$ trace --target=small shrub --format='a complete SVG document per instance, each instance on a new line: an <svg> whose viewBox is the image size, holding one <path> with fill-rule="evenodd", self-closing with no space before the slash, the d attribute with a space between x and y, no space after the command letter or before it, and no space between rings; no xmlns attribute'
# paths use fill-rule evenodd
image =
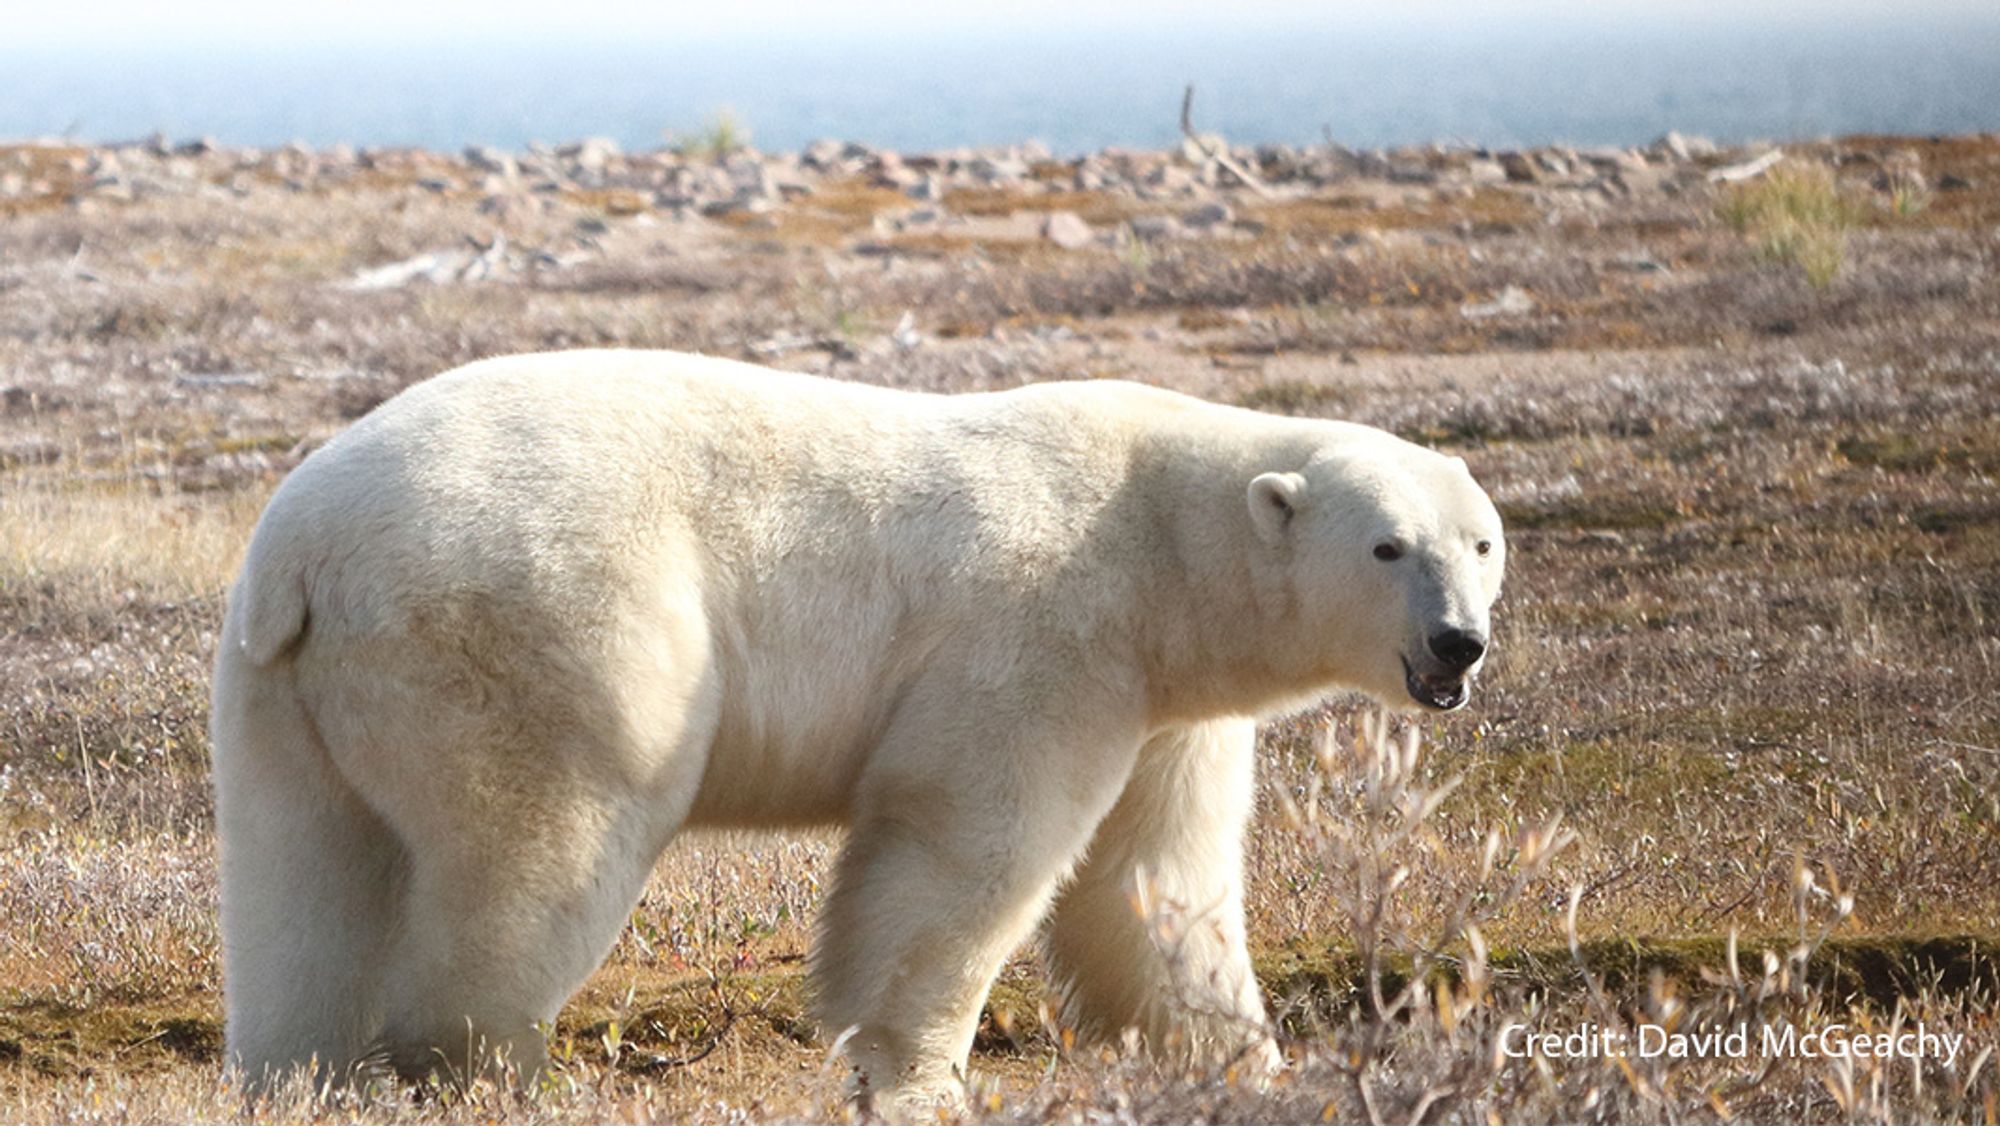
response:
<svg viewBox="0 0 2000 1126"><path fill-rule="evenodd" d="M1733 228L1752 238L1765 258L1797 265L1813 288L1825 288L1836 279L1844 266L1848 231L1856 220L1858 208L1841 190L1830 170L1822 166L1794 163L1782 165L1760 179L1731 190L1718 209L1721 218Z"/></svg>
<svg viewBox="0 0 2000 1126"><path fill-rule="evenodd" d="M750 139L750 131L727 108L717 112L696 132L678 142L674 147L679 154L688 158L720 161L747 147Z"/></svg>

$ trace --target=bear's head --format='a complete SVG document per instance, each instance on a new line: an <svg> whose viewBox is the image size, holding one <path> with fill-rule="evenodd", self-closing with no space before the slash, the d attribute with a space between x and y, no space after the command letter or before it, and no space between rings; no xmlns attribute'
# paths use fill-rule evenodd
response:
<svg viewBox="0 0 2000 1126"><path fill-rule="evenodd" d="M1267 566L1259 569L1282 583L1287 618L1284 642L1301 647L1308 662L1325 681L1360 689L1390 706L1450 710L1464 705L1490 645L1490 609L1500 593L1506 552L1500 515L1462 461L1383 435L1377 441L1345 441L1322 449L1299 471L1265 472L1249 482L1248 501Z"/></svg>

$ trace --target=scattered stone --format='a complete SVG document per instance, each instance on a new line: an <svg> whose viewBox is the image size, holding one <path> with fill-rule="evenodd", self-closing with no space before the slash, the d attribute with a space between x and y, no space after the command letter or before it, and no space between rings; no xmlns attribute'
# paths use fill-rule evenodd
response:
<svg viewBox="0 0 2000 1126"><path fill-rule="evenodd" d="M269 380L265 374L257 372L238 373L189 373L175 376L173 382L178 386L203 389L216 388L246 388L263 386Z"/></svg>
<svg viewBox="0 0 2000 1126"><path fill-rule="evenodd" d="M477 170L509 178L519 176L519 166L512 155L494 146L474 145L466 148L463 154L468 164Z"/></svg>
<svg viewBox="0 0 2000 1126"><path fill-rule="evenodd" d="M1134 236L1144 241L1161 241L1180 237L1183 233L1183 228L1179 221L1172 216L1156 215L1144 215L1134 217L1128 221L1128 228Z"/></svg>
<svg viewBox="0 0 2000 1126"><path fill-rule="evenodd" d="M1518 152L1501 152L1500 157L1500 166L1511 184L1533 184L1542 180L1542 174L1533 162Z"/></svg>
<svg viewBox="0 0 2000 1126"><path fill-rule="evenodd" d="M1049 212L1044 221L1041 234L1050 242L1065 250L1075 250L1089 246L1095 241L1094 234L1087 222L1073 212L1067 211Z"/></svg>
<svg viewBox="0 0 2000 1126"><path fill-rule="evenodd" d="M509 272L505 256L507 247L504 236L497 235L491 244L471 250L452 250L431 252L393 263L360 271L340 287L351 291L364 292L399 288L419 282L435 284L493 279Z"/></svg>
<svg viewBox="0 0 2000 1126"><path fill-rule="evenodd" d="M1636 273L1671 273L1668 267L1647 254L1641 253L1620 256L1611 263L1616 268L1624 271Z"/></svg>
<svg viewBox="0 0 2000 1126"><path fill-rule="evenodd" d="M1229 151L1227 141L1222 135L1214 133L1202 133L1182 140L1179 151L1181 159L1192 165L1200 165L1210 162L1214 158L1210 154Z"/></svg>
<svg viewBox="0 0 2000 1126"><path fill-rule="evenodd" d="M1234 218L1234 212L1227 204L1219 201L1209 201L1183 212L1179 219L1188 227L1199 230L1205 230L1230 223Z"/></svg>
<svg viewBox="0 0 2000 1126"><path fill-rule="evenodd" d="M970 162L967 171L984 186L1011 186L1026 178L1029 170L1023 162L1013 158L999 158L979 157Z"/></svg>
<svg viewBox="0 0 2000 1126"><path fill-rule="evenodd" d="M1497 159L1474 159L1467 164L1465 171L1467 177L1472 184L1481 186L1494 185L1506 182L1512 178L1509 168Z"/></svg>
<svg viewBox="0 0 2000 1126"><path fill-rule="evenodd" d="M801 154L801 162L808 167L823 171L839 170L846 159L846 147L842 142L832 139L821 139L809 143Z"/></svg>
<svg viewBox="0 0 2000 1126"><path fill-rule="evenodd" d="M1713 156L1718 150L1716 144L1706 137L1685 135L1676 130L1670 130L1653 143L1651 150L1655 156L1681 163Z"/></svg>
<svg viewBox="0 0 2000 1126"><path fill-rule="evenodd" d="M1460 308L1463 318L1476 320L1500 316L1525 314L1534 310L1535 302L1526 291L1517 286L1509 285L1493 300L1481 303L1467 303Z"/></svg>

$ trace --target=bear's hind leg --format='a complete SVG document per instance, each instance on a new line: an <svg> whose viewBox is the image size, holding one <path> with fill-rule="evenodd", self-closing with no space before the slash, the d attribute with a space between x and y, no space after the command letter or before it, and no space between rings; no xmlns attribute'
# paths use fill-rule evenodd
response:
<svg viewBox="0 0 2000 1126"><path fill-rule="evenodd" d="M256 668L235 652L225 652L218 664L212 724L219 838L227 1057L248 1090L259 1091L310 1065L314 1085L346 1080L379 1031L383 1005L373 980L394 925L395 900L405 858L392 833L337 773L292 691L289 668Z"/></svg>
<svg viewBox="0 0 2000 1126"><path fill-rule="evenodd" d="M1052 968L1063 995L1062 1019L1088 1037L1107 1040L1135 1027L1151 1051L1174 1059L1245 1059L1261 1072L1280 1064L1246 946L1242 896L1242 840L1254 802L1254 725L1249 719L1226 719L1180 728L1155 737L1143 748L1123 794L1100 826L1075 877L1056 902L1046 940ZM1143 918L1134 903L1148 907L1154 917Z"/></svg>
<svg viewBox="0 0 2000 1126"><path fill-rule="evenodd" d="M982 1004L1006 957L1030 935L1053 891L1118 793L1137 747L1021 734L990 742L971 732L938 738L907 721L884 742L863 781L851 830L820 925L813 961L819 1015L825 1035L841 1040L858 1100L892 1116L957 1102L963 1095L963 1075ZM982 713L976 705L948 710Z"/></svg>
<svg viewBox="0 0 2000 1126"><path fill-rule="evenodd" d="M606 955L638 899L665 835L650 819L632 815L630 796L598 802L576 795L546 795L530 824L517 817L440 826L413 844L401 929L386 964L387 1012L381 1047L396 1070L405 1077L462 1084L483 1075L511 1073L518 1082L529 1083L546 1062L545 1027Z"/></svg>
<svg viewBox="0 0 2000 1126"><path fill-rule="evenodd" d="M458 1083L509 1072L522 1084L531 1083L546 1061L546 1027L609 952L641 893L659 854L684 820L698 790L714 728L712 701L704 696L691 701L672 736L639 743L622 737L630 725L572 723L569 735L524 739L503 711L458 732L476 738L437 749L433 759L461 769L410 772L389 816L407 844L409 863L398 936L383 968L387 1008L383 1044L389 1060L404 1076Z"/></svg>

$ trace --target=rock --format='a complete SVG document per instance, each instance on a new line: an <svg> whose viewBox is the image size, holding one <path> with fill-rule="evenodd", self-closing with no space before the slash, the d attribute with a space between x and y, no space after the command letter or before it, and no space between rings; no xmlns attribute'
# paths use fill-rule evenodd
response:
<svg viewBox="0 0 2000 1126"><path fill-rule="evenodd" d="M1191 228L1203 230L1230 223L1235 218L1232 209L1225 203L1218 201L1209 201L1183 212L1180 218L1182 223Z"/></svg>
<svg viewBox="0 0 2000 1126"><path fill-rule="evenodd" d="M1385 178L1394 183L1428 185L1436 183L1439 177L1436 171L1426 165L1406 162L1397 162L1390 165Z"/></svg>
<svg viewBox="0 0 2000 1126"><path fill-rule="evenodd" d="M1026 178L1029 168L1020 160L1009 157L991 157L981 156L972 160L967 167L968 172L981 183L987 186L1011 186Z"/></svg>
<svg viewBox="0 0 2000 1126"><path fill-rule="evenodd" d="M519 175L519 166L512 155L496 147L487 145L470 145L462 153L467 163L477 170L510 178Z"/></svg>
<svg viewBox="0 0 2000 1126"><path fill-rule="evenodd" d="M729 215L758 215L770 213L776 206L771 197L754 194L739 194L728 198L708 202L701 205L700 210L703 215L714 217Z"/></svg>
<svg viewBox="0 0 2000 1126"><path fill-rule="evenodd" d="M1157 199L1183 197L1197 192L1197 183L1195 178L1187 169L1170 165L1160 165L1150 170L1143 178L1142 185L1145 190L1142 194L1147 198Z"/></svg>
<svg viewBox="0 0 2000 1126"><path fill-rule="evenodd" d="M557 155L569 161L575 170L593 177L601 176L611 164L622 156L622 150L616 142L607 137L590 137L561 147L557 151Z"/></svg>
<svg viewBox="0 0 2000 1126"><path fill-rule="evenodd" d="M360 271L340 287L352 291L376 291L403 287L418 282L437 284L498 278L510 272L505 236L496 235L492 243L482 247L474 243L475 251L453 250L431 252L393 263Z"/></svg>
<svg viewBox="0 0 2000 1126"><path fill-rule="evenodd" d="M1140 215L1129 220L1127 226L1134 236L1144 241L1161 241L1180 237L1183 233L1183 229L1179 221L1172 216L1156 215Z"/></svg>
<svg viewBox="0 0 2000 1126"><path fill-rule="evenodd" d="M1644 169L1647 165L1646 157L1635 150L1620 148L1613 146L1597 146L1578 150L1578 156L1601 171L1614 173L1632 169Z"/></svg>
<svg viewBox="0 0 2000 1126"><path fill-rule="evenodd" d="M1501 161L1490 159L1474 159L1467 164L1465 172L1470 182L1475 185L1492 185L1506 182L1512 178L1510 171Z"/></svg>
<svg viewBox="0 0 2000 1126"><path fill-rule="evenodd" d="M1516 286L1508 285L1492 301L1481 303L1469 303L1461 306L1461 315L1465 318L1474 320L1507 315L1519 315L1533 311L1536 303L1527 292Z"/></svg>
<svg viewBox="0 0 2000 1126"><path fill-rule="evenodd" d="M1254 166L1262 178L1269 182L1285 182L1299 178L1302 174L1303 164L1301 154L1292 146L1284 144L1263 144L1256 147Z"/></svg>
<svg viewBox="0 0 2000 1126"><path fill-rule="evenodd" d="M1229 151L1227 141L1222 135L1213 133L1201 133L1192 138L1184 138L1181 143L1179 152L1182 159L1190 164L1200 165L1212 160L1212 153L1225 153Z"/></svg>
<svg viewBox="0 0 2000 1126"><path fill-rule="evenodd" d="M1047 215L1042 226L1042 235L1050 242L1066 250L1075 250L1090 246L1095 240L1094 234L1087 222L1071 211L1054 211Z"/></svg>
<svg viewBox="0 0 2000 1126"><path fill-rule="evenodd" d="M776 200L782 195L774 176L766 162L748 154L737 154L728 158L724 164L724 169L734 195L740 199Z"/></svg>
<svg viewBox="0 0 2000 1126"><path fill-rule="evenodd" d="M846 159L844 143L833 139L819 139L808 144L801 154L801 162L808 167L823 171L833 171L839 169Z"/></svg>
<svg viewBox="0 0 2000 1126"><path fill-rule="evenodd" d="M905 194L915 200L935 202L942 200L945 190L943 183L936 174L928 172L904 189Z"/></svg>
<svg viewBox="0 0 2000 1126"><path fill-rule="evenodd" d="M132 184L116 174L99 177L93 181L90 187L90 194L97 198L118 202L133 202L137 196Z"/></svg>
<svg viewBox="0 0 2000 1126"><path fill-rule="evenodd" d="M1702 159L1715 156L1720 152L1720 148L1716 142L1705 136L1699 135L1688 135L1683 138L1691 155L1696 159Z"/></svg>

